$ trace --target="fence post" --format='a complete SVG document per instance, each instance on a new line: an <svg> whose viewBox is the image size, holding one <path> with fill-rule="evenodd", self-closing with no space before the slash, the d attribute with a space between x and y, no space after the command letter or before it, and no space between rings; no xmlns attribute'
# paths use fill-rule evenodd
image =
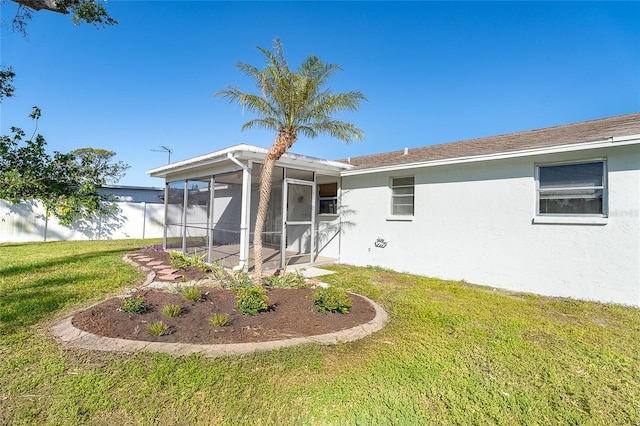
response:
<svg viewBox="0 0 640 426"><path fill-rule="evenodd" d="M146 208L147 204L146 202L142 202L143 206L143 215L142 234L142 239L145 239L146 227Z"/></svg>

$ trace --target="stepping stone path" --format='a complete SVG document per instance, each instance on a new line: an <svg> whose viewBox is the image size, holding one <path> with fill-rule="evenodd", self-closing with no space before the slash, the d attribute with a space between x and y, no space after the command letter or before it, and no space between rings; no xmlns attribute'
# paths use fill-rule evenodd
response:
<svg viewBox="0 0 640 426"><path fill-rule="evenodd" d="M136 254L129 257L134 258L136 262L140 263L157 271L156 279L162 281L174 281L182 278L184 276L177 273L178 269L171 268L167 263L145 256L145 255Z"/></svg>

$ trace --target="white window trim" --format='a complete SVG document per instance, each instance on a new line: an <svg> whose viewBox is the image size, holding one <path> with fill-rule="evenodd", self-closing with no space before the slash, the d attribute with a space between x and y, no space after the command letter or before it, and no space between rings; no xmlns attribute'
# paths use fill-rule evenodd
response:
<svg viewBox="0 0 640 426"><path fill-rule="evenodd" d="M410 222L414 220L414 216L410 215L389 215L386 219L386 221L391 221L406 222Z"/></svg>
<svg viewBox="0 0 640 426"><path fill-rule="evenodd" d="M572 224L595 225L604 225L608 224L608 217L584 216L586 217L570 216L548 216L537 216L533 218L532 223L535 224Z"/></svg>
<svg viewBox="0 0 640 426"><path fill-rule="evenodd" d="M400 176L393 176L389 177L389 209L389 213L386 220L389 221L413 221L415 214L416 205L415 201L416 195L415 197L416 192L415 175L402 175ZM413 189L413 213L404 215L400 214L393 214L393 187L394 189L393 183L394 179L401 179L404 178L414 178Z"/></svg>
<svg viewBox="0 0 640 426"><path fill-rule="evenodd" d="M535 199L534 207L535 209L532 221L533 224L573 224L596 225L606 225L608 221L608 166L606 157L600 157L569 161L564 161L537 163L534 165L535 169L535 191L534 195ZM602 214L543 214L539 213L540 207L540 185L539 174L540 167L589 163L593 162L603 162L603 179L601 188L603 191L603 210ZM576 187L570 189L582 189ZM592 189L592 186L587 189Z"/></svg>

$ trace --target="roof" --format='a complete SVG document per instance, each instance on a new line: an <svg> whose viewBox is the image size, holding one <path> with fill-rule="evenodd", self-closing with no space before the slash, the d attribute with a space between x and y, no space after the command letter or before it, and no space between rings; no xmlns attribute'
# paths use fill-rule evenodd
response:
<svg viewBox="0 0 640 426"><path fill-rule="evenodd" d="M450 159L472 157L534 149L609 140L616 137L640 135L640 113L630 114L540 129L442 144L385 153L356 157L341 161L351 165L353 171L358 170Z"/></svg>
<svg viewBox="0 0 640 426"><path fill-rule="evenodd" d="M159 167L146 172L153 177L169 178L177 176L191 178L236 170L240 170L242 166L235 161L248 161L263 162L268 150L265 148L247 144L240 144L228 148ZM330 174L339 175L340 171L350 168L346 163L333 161L287 152L275 163L277 165Z"/></svg>

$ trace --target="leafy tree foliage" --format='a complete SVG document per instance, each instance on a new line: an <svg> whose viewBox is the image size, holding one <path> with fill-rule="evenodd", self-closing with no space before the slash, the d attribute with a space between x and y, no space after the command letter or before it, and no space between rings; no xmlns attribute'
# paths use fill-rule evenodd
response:
<svg viewBox="0 0 640 426"><path fill-rule="evenodd" d="M11 0L18 4L16 14L12 22L13 29L16 31L26 35L26 28L28 21L32 18L33 12L44 10L64 14L71 14L73 22L77 25L84 23L92 24L97 27L102 27L117 24L117 21L110 16L103 3L95 0Z"/></svg>
<svg viewBox="0 0 640 426"><path fill-rule="evenodd" d="M122 162L112 163L114 152L100 149L84 148L65 153L54 151L52 155L46 153L46 141L42 135L38 134L25 141L25 131L12 126L10 135L0 136L0 198L14 203L36 200L42 202L48 215L55 215L62 225L68 225L76 218L90 219L96 215L112 213L114 208L113 195L103 191L102 186L111 183L115 183L122 177L129 166ZM37 121L40 116L40 110L35 106L30 117Z"/></svg>
<svg viewBox="0 0 640 426"><path fill-rule="evenodd" d="M15 77L15 73L13 71L12 67L5 68L0 66L0 102L6 97L12 97L15 89L13 85L13 78Z"/></svg>
<svg viewBox="0 0 640 426"><path fill-rule="evenodd" d="M241 129L262 128L274 131L277 135L275 141L267 153L261 172L258 211L254 234L254 251L255 259L254 280L260 286L262 279L262 233L267 211L271 189L271 178L275 162L297 141L298 133L312 139L321 134L326 134L346 142L361 139L364 133L353 124L333 118L334 114L344 111L355 111L366 98L362 93L355 91L335 94L326 86L329 78L341 68L336 65L323 63L317 56L309 56L294 72L290 69L284 55L280 41L276 37L273 52L259 47L258 49L266 58L266 68L261 70L251 65L241 63L236 66L254 82L259 94L248 93L235 86L216 92L214 96L222 96L232 103L236 103L251 112L255 113L258 117L245 123Z"/></svg>

